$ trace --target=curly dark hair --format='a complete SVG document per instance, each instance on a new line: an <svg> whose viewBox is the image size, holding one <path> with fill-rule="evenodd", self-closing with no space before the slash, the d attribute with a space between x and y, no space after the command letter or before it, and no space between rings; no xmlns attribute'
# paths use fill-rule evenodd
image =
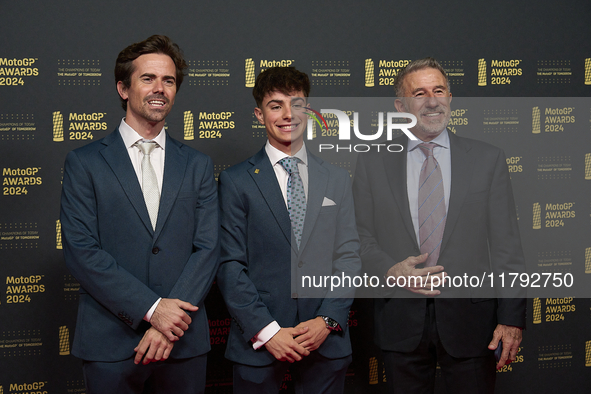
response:
<svg viewBox="0 0 591 394"><path fill-rule="evenodd" d="M309 97L310 87L310 82L308 76L304 73L297 70L293 67L271 67L261 72L258 76L254 87L252 93L258 107L261 107L264 98L269 92L278 91L286 95L296 91L302 91L305 97Z"/></svg>

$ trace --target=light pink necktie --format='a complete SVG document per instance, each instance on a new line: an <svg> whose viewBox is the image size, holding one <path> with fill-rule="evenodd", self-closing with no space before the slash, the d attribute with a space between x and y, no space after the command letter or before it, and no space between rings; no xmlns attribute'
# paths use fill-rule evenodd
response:
<svg viewBox="0 0 591 394"><path fill-rule="evenodd" d="M436 144L432 143L422 143L418 146L426 157L421 169L419 184L418 201L420 250L421 254L430 253L424 266L435 266L438 260L446 219L446 210L444 194L444 188L441 170L436 159L433 157L433 150Z"/></svg>

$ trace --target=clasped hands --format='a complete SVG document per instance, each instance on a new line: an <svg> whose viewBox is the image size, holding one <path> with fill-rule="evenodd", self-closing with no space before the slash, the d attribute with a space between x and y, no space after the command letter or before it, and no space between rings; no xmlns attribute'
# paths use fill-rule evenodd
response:
<svg viewBox="0 0 591 394"><path fill-rule="evenodd" d="M191 324L192 320L188 313L197 311L198 307L184 301L177 299L170 299L165 298L161 299L152 316L150 322L152 327L148 329L135 349L136 355L134 361L135 365L141 362L146 365L152 362L167 360L173 348L175 342L179 340L184 334Z"/></svg>
<svg viewBox="0 0 591 394"><path fill-rule="evenodd" d="M326 323L322 317L318 316L316 318L302 322L294 327L281 328L265 345L266 349L279 361L287 361L291 363L302 360L304 357L309 355L311 351L318 349L330 334L331 330L326 327Z"/></svg>

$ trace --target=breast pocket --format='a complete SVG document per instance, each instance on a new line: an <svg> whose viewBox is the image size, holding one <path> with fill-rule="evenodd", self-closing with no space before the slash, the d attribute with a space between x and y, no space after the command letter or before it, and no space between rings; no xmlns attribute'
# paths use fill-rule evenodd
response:
<svg viewBox="0 0 591 394"><path fill-rule="evenodd" d="M177 197L176 201L176 205L191 209L196 207L198 199L198 192L188 191L186 192L180 192Z"/></svg>
<svg viewBox="0 0 591 394"><path fill-rule="evenodd" d="M336 214L338 211L338 206L336 205L332 205L328 206L322 206L320 211L319 214L321 215L325 215Z"/></svg>
<svg viewBox="0 0 591 394"><path fill-rule="evenodd" d="M466 203L472 203L483 202L487 201L488 197L488 190L482 190L484 191L473 192L466 195L466 199L463 201Z"/></svg>

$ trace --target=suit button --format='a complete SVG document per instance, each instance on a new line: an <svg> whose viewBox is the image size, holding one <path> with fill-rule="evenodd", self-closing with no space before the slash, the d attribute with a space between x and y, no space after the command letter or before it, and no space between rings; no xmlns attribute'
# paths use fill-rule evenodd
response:
<svg viewBox="0 0 591 394"><path fill-rule="evenodd" d="M158 254L159 253L159 249L158 247L154 247L152 250L153 255L154 254Z"/></svg>
<svg viewBox="0 0 591 394"><path fill-rule="evenodd" d="M298 298L298 294L296 293L292 293L292 298L297 299Z"/></svg>
<svg viewBox="0 0 591 394"><path fill-rule="evenodd" d="M300 268L303 267L304 263L300 261L298 264L299 269Z"/></svg>

